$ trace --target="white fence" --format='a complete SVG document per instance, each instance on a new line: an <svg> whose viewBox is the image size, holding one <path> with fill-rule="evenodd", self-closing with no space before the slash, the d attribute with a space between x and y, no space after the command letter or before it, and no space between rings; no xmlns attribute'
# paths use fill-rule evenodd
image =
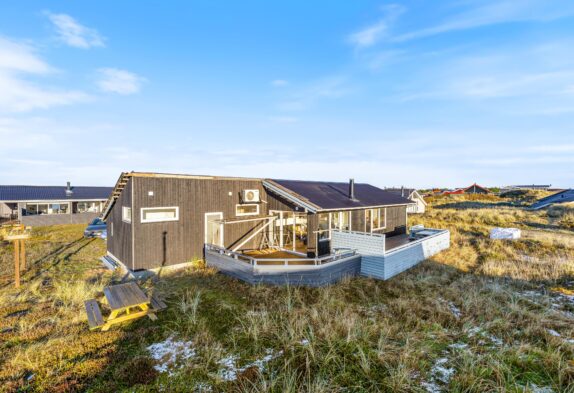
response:
<svg viewBox="0 0 574 393"><path fill-rule="evenodd" d="M355 249L361 256L361 269L360 274L366 276L386 280L410 268L443 250L449 248L450 244L450 232L447 230L437 230L435 234L422 239L416 240L387 252L385 250L385 240L384 236L353 232L332 231L331 246L335 248L348 248Z"/></svg>

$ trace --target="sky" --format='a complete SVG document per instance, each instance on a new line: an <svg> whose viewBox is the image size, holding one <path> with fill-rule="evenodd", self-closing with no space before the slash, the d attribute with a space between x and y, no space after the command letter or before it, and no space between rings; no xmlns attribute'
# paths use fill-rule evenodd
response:
<svg viewBox="0 0 574 393"><path fill-rule="evenodd" d="M150 1L31 1L3 2L0 6L0 184L63 185L113 185L123 170L293 179L367 182L378 186L457 187L476 183L488 186L519 184L551 184L557 187L574 187L574 0L338 1Z"/></svg>

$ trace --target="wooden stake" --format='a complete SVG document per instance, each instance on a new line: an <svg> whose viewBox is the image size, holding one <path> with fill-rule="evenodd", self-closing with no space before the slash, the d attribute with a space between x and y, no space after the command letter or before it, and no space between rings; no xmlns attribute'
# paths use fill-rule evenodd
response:
<svg viewBox="0 0 574 393"><path fill-rule="evenodd" d="M22 271L25 271L27 267L26 260L25 241L24 239L21 240L21 257Z"/></svg>
<svg viewBox="0 0 574 393"><path fill-rule="evenodd" d="M15 287L18 288L20 287L20 263L19 258L20 260L20 254L19 245L20 243L18 239L13 242L14 246L14 250L15 266Z"/></svg>

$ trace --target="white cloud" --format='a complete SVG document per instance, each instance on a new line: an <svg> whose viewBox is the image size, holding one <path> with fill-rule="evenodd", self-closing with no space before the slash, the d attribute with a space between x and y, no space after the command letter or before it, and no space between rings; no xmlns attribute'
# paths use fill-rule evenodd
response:
<svg viewBox="0 0 574 393"><path fill-rule="evenodd" d="M29 45L0 37L0 70L11 71L24 72L36 74L45 74L53 71L50 66L37 56Z"/></svg>
<svg viewBox="0 0 574 393"><path fill-rule="evenodd" d="M378 22L352 34L348 37L348 41L357 48L363 48L370 47L389 34L389 30L391 26L400 14L401 14L406 10L403 6L396 4L392 4L383 7L383 17Z"/></svg>
<svg viewBox="0 0 574 393"><path fill-rule="evenodd" d="M471 29L496 24L516 22L547 21L569 16L574 15L574 3L569 0L555 0L551 1L545 0L491 0L485 2L481 0L480 4L461 12L434 26L429 27L395 36L390 40L399 42L412 40L450 32ZM461 4L467 6L469 2L462 2ZM476 4L477 2L470 1L470 4Z"/></svg>
<svg viewBox="0 0 574 393"><path fill-rule="evenodd" d="M98 70L100 78L97 82L98 87L103 91L126 95L138 93L146 79L135 74L124 70L113 68L103 68Z"/></svg>
<svg viewBox="0 0 574 393"><path fill-rule="evenodd" d="M45 109L55 106L66 105L90 99L84 92L43 87L26 79L26 75L46 76L56 71L37 55L31 46L4 38L0 38L0 112L23 112L35 109Z"/></svg>
<svg viewBox="0 0 574 393"><path fill-rule="evenodd" d="M93 47L105 47L105 39L97 30L83 26L70 16L66 14L55 14L48 12L45 13L56 28L60 40L66 44L73 47L85 49Z"/></svg>
<svg viewBox="0 0 574 393"><path fill-rule="evenodd" d="M288 81L281 79L276 79L271 82L271 85L275 87L281 87L286 86L290 83Z"/></svg>
<svg viewBox="0 0 574 393"><path fill-rule="evenodd" d="M473 100L475 105L480 102L486 105L486 101L497 102L490 109L491 113L502 113L514 115L533 115L560 116L574 111L574 92L568 88L574 85L574 55L564 48L571 47L571 43L545 43L530 48L520 49L501 47L495 50L489 49L481 53L476 53L454 57L437 58L434 62L427 62L424 67L411 74L408 83L397 86L399 102L418 100L436 101L441 100Z"/></svg>

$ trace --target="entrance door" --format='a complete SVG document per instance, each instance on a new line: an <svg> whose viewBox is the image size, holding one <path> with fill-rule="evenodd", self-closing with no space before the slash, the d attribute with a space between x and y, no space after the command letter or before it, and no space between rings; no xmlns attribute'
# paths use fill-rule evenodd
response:
<svg viewBox="0 0 574 393"><path fill-rule="evenodd" d="M214 212L212 213L205 213L205 243L215 245L220 247L224 247L224 230L223 224L221 221L223 218L223 212Z"/></svg>

